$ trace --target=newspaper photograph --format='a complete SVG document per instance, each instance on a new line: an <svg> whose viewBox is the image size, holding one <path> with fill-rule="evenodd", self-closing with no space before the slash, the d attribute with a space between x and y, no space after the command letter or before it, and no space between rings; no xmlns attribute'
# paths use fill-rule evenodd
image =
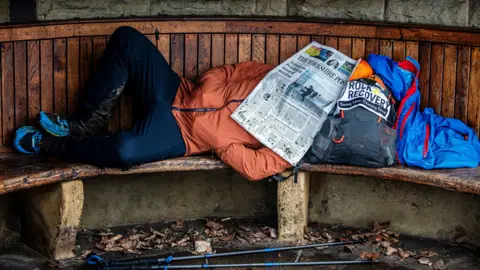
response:
<svg viewBox="0 0 480 270"><path fill-rule="evenodd" d="M297 164L305 154L313 142L314 137L318 133L331 110L335 107L338 99L346 84L351 73L358 62L330 47L322 45L316 42L311 43L275 68L262 80L234 112L231 117L264 145L293 165Z"/></svg>

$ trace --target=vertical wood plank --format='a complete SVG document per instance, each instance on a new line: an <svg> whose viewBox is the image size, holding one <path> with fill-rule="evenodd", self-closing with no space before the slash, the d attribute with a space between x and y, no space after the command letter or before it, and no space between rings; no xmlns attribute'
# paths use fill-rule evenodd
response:
<svg viewBox="0 0 480 270"><path fill-rule="evenodd" d="M133 111L133 107L131 97L124 95L123 94L120 100L120 130L124 132L130 131L132 129L133 125L133 117L132 115Z"/></svg>
<svg viewBox="0 0 480 270"><path fill-rule="evenodd" d="M67 92L66 83L66 59L67 55L66 44L66 39L55 39L54 42L54 111L58 114L65 115L67 107L67 97L66 90Z"/></svg>
<svg viewBox="0 0 480 270"><path fill-rule="evenodd" d="M380 43L380 54L387 56L391 58L392 58L392 41L390 40L381 40Z"/></svg>
<svg viewBox="0 0 480 270"><path fill-rule="evenodd" d="M468 125L474 129L478 134L480 131L480 78L480 47L472 47L471 52L471 65L469 86L468 101L468 106L467 121Z"/></svg>
<svg viewBox="0 0 480 270"><path fill-rule="evenodd" d="M419 62L421 69L419 76L419 85L421 97L421 108L422 110L429 105L430 80L430 73L431 43L420 43L419 50Z"/></svg>
<svg viewBox="0 0 480 270"><path fill-rule="evenodd" d="M12 133L14 129L14 124L15 110L14 106L15 102L14 95L14 72L13 68L14 64L13 51L13 43L5 43L1 45L1 59L2 68L1 79L1 85L2 116L3 144L10 145L12 136Z"/></svg>
<svg viewBox="0 0 480 270"><path fill-rule="evenodd" d="M442 101L441 110L441 115L448 117L454 117L455 95L456 78L457 48L455 45L450 45L446 44L445 47L445 51L443 71Z"/></svg>
<svg viewBox="0 0 480 270"><path fill-rule="evenodd" d="M183 34L173 34L171 37L171 66L174 71L181 77L185 76L184 75L184 47L185 35Z"/></svg>
<svg viewBox="0 0 480 270"><path fill-rule="evenodd" d="M393 44L393 60L398 62L399 61L405 60L405 42L403 41L394 41Z"/></svg>
<svg viewBox="0 0 480 270"><path fill-rule="evenodd" d="M79 67L80 63L79 59L80 55L80 38L68 38L67 41L67 103L67 111L69 115L77 111L78 106L80 86L80 69Z"/></svg>
<svg viewBox="0 0 480 270"><path fill-rule="evenodd" d="M225 44L225 64L227 65L234 64L238 62L238 35L236 34L228 34L226 35Z"/></svg>
<svg viewBox="0 0 480 270"><path fill-rule="evenodd" d="M325 40L325 45L331 47L335 49L338 49L339 45L338 42L338 38L336 37L326 37Z"/></svg>
<svg viewBox="0 0 480 270"><path fill-rule="evenodd" d="M297 41L296 36L292 35L282 35L280 39L280 63L287 60L290 57L296 53L297 47Z"/></svg>
<svg viewBox="0 0 480 270"><path fill-rule="evenodd" d="M271 65L275 65L275 66L279 64L279 35L269 35L271 34L267 35L266 56L266 63Z"/></svg>
<svg viewBox="0 0 480 270"><path fill-rule="evenodd" d="M265 35L261 34L255 34L253 35L252 48L252 60L261 63L265 63L266 54L265 51L266 42L265 39Z"/></svg>
<svg viewBox="0 0 480 270"><path fill-rule="evenodd" d="M15 104L15 128L18 128L22 126L26 125L27 121L28 114L27 110L28 106L27 101L27 84L26 80L27 76L27 66L26 68L27 60L27 56L26 41L14 42L14 68Z"/></svg>
<svg viewBox="0 0 480 270"><path fill-rule="evenodd" d="M252 43L252 38L250 34L240 34L239 37L239 44L238 61L239 63L251 60L252 48L251 49Z"/></svg>
<svg viewBox="0 0 480 270"><path fill-rule="evenodd" d="M371 54L379 54L379 41L376 39L368 39L366 40L365 49L365 59L368 59L368 55Z"/></svg>
<svg viewBox="0 0 480 270"><path fill-rule="evenodd" d="M297 36L297 51L299 51L306 47L307 45L311 43L311 37L309 36L299 35L301 36Z"/></svg>
<svg viewBox="0 0 480 270"><path fill-rule="evenodd" d="M432 44L431 66L430 87L429 107L431 107L434 109L435 113L440 114L442 109L441 107L442 103L442 92L443 72L444 50L444 44Z"/></svg>
<svg viewBox="0 0 480 270"><path fill-rule="evenodd" d="M93 42L93 71L95 70L99 61L103 55L104 52L106 47L106 38L104 37L94 37Z"/></svg>
<svg viewBox="0 0 480 270"><path fill-rule="evenodd" d="M454 114L455 118L459 119L465 123L467 123L467 107L469 87L470 75L470 65L471 61L470 52L470 47L466 46L459 46L458 50L457 67L457 74L455 94L455 104L454 108L455 112Z"/></svg>
<svg viewBox="0 0 480 270"><path fill-rule="evenodd" d="M200 76L211 67L211 50L212 52L211 44L211 34L200 34L199 37L199 42L198 63L198 75Z"/></svg>
<svg viewBox="0 0 480 270"><path fill-rule="evenodd" d="M196 34L186 34L185 37L185 77L191 80L193 80L197 77L198 67L197 63L198 57L198 35Z"/></svg>
<svg viewBox="0 0 480 270"><path fill-rule="evenodd" d="M339 51L346 55L346 56L351 57L352 53L352 39L350 38L339 38Z"/></svg>
<svg viewBox="0 0 480 270"><path fill-rule="evenodd" d="M364 58L365 52L365 39L361 38L355 38L354 40L353 38L352 51L352 58L356 60L360 58Z"/></svg>
<svg viewBox="0 0 480 270"><path fill-rule="evenodd" d="M166 34L161 34L163 35L159 35L159 38L157 42L157 47L167 62L168 63L170 63L170 35Z"/></svg>
<svg viewBox="0 0 480 270"><path fill-rule="evenodd" d="M28 41L27 46L28 71L27 75L28 81L27 80L28 86L27 90L28 94L28 124L33 125L36 117L41 110L40 105L40 56L40 50L39 41Z"/></svg>
<svg viewBox="0 0 480 270"><path fill-rule="evenodd" d="M54 108L53 107L53 44L52 40L41 40L40 43L40 51L41 89L41 110L48 112L53 112Z"/></svg>
<svg viewBox="0 0 480 270"><path fill-rule="evenodd" d="M157 46L157 42L156 38L154 34L150 34L152 35L146 35L146 36L152 43L156 48Z"/></svg>
<svg viewBox="0 0 480 270"><path fill-rule="evenodd" d="M80 89L78 97L79 97L79 102L81 101L88 86L88 83L90 79L93 66L93 37L81 37L80 40Z"/></svg>
<svg viewBox="0 0 480 270"><path fill-rule="evenodd" d="M225 35L223 34L213 34L212 37L212 67L217 67L223 65L225 61Z"/></svg>
<svg viewBox="0 0 480 270"><path fill-rule="evenodd" d="M410 56L414 58L414 59L418 61L418 42L406 42L406 56ZM421 68L422 70L422 67Z"/></svg>
<svg viewBox="0 0 480 270"><path fill-rule="evenodd" d="M311 36L310 39L311 41L315 41L319 43L319 44L326 45L325 41L325 37L323 36Z"/></svg>

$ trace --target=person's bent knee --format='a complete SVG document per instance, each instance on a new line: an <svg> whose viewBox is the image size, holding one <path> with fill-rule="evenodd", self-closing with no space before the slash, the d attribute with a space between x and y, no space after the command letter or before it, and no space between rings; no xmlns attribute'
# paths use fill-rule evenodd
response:
<svg viewBox="0 0 480 270"><path fill-rule="evenodd" d="M132 27L128 26L122 26L118 28L117 28L112 35L112 40L122 40L127 41L135 37L141 36L142 34L136 29Z"/></svg>
<svg viewBox="0 0 480 270"><path fill-rule="evenodd" d="M135 165L137 165L135 159L136 161L136 151L135 140L132 138L123 138L119 140L117 147L117 159L118 167L120 167L124 169L128 169Z"/></svg>

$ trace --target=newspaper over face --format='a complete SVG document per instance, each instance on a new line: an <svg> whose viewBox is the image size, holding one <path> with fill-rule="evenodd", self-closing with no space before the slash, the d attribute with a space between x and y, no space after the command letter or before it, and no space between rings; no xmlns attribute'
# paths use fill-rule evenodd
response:
<svg viewBox="0 0 480 270"><path fill-rule="evenodd" d="M315 41L307 46L271 71L256 87L235 111L231 117L264 145L272 150L294 166L298 163L312 144L315 136L321 128L329 113L335 106L339 97L345 86L347 81L357 62L334 49L330 47L321 45Z"/></svg>

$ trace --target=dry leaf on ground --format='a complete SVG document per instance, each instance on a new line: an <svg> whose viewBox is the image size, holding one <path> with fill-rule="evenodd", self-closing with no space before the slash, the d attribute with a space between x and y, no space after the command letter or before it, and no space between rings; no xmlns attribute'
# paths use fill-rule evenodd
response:
<svg viewBox="0 0 480 270"><path fill-rule="evenodd" d="M386 255L388 256L392 256L394 254L398 252L398 249L391 247L387 247Z"/></svg>
<svg viewBox="0 0 480 270"><path fill-rule="evenodd" d="M380 256L380 254L379 253L371 252L363 252L360 254L360 258L364 259L377 260Z"/></svg>
<svg viewBox="0 0 480 270"><path fill-rule="evenodd" d="M208 221L205 225L205 227L207 227L214 230L218 230L224 227L223 226L223 225L219 223L212 221Z"/></svg>
<svg viewBox="0 0 480 270"><path fill-rule="evenodd" d="M419 256L423 257L427 257L427 258L435 256L439 255L437 254L439 253L432 251L420 251L419 254Z"/></svg>
<svg viewBox="0 0 480 270"><path fill-rule="evenodd" d="M402 261L407 258L410 257L410 253L409 252L405 252L403 249L399 248L398 250L398 254L400 258L400 261Z"/></svg>
<svg viewBox="0 0 480 270"><path fill-rule="evenodd" d="M355 246L353 245L345 245L344 248L344 252L353 253L353 249L355 249Z"/></svg>
<svg viewBox="0 0 480 270"><path fill-rule="evenodd" d="M204 241L195 241L195 251L194 253L198 254L202 254L211 253L212 251L211 245L210 242Z"/></svg>
<svg viewBox="0 0 480 270"><path fill-rule="evenodd" d="M388 241L381 241L379 244L381 247L386 248L390 247L391 243Z"/></svg>
<svg viewBox="0 0 480 270"><path fill-rule="evenodd" d="M428 265L430 267L434 264L427 258L419 258L417 262L424 265Z"/></svg>
<svg viewBox="0 0 480 270"><path fill-rule="evenodd" d="M442 270L447 268L444 263L442 259L439 260L433 264L433 268L436 270Z"/></svg>
<svg viewBox="0 0 480 270"><path fill-rule="evenodd" d="M184 221L182 220L178 220L174 223L170 225L172 226L169 226L174 230L179 230L184 229Z"/></svg>
<svg viewBox="0 0 480 270"><path fill-rule="evenodd" d="M381 223L377 221L376 220L373 224L373 231L375 232L383 230L389 228L390 224L390 221L385 222L381 222Z"/></svg>

